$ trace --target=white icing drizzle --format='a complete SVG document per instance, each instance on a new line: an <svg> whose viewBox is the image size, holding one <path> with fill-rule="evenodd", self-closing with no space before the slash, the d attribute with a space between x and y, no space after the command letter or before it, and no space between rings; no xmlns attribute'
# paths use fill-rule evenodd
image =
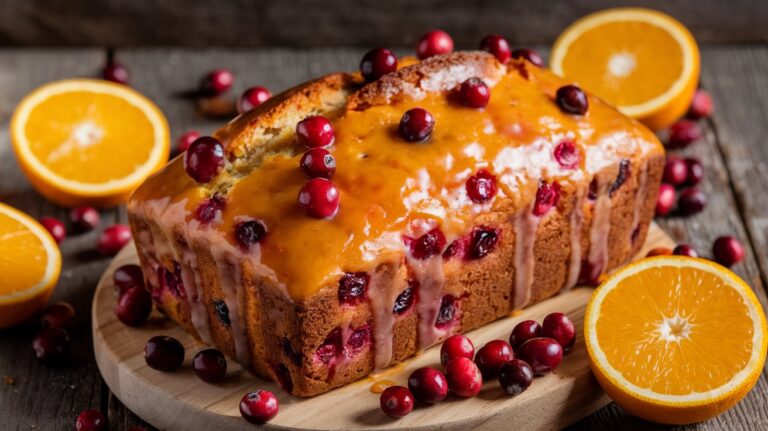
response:
<svg viewBox="0 0 768 431"><path fill-rule="evenodd" d="M647 185L648 165L647 161L644 161L639 173L638 186L636 190L633 217L632 228L632 232L635 232L641 220L641 210L645 203L647 192Z"/></svg>
<svg viewBox="0 0 768 431"><path fill-rule="evenodd" d="M570 235L571 251L568 274L564 288L566 291L574 287L577 283L582 263L581 234L581 230L583 222L583 207L586 190L580 187L576 191L575 201L570 219Z"/></svg>
<svg viewBox="0 0 768 431"><path fill-rule="evenodd" d="M415 279L418 283L418 297L417 308L419 320L418 324L419 348L424 349L440 341L448 335L451 327L437 328L435 324L441 307L445 278L443 270L443 261L440 253L426 260L417 260L408 255L407 260Z"/></svg>
<svg viewBox="0 0 768 431"><path fill-rule="evenodd" d="M375 365L375 369L383 369L391 363L393 347L393 331L395 320L395 316L393 312L393 306L400 292L396 283L387 283L387 280L378 271L374 271L371 275L370 284L368 288L368 297L373 313L373 333L374 343Z"/></svg>
<svg viewBox="0 0 768 431"><path fill-rule="evenodd" d="M207 312L204 304L200 287L200 279L197 264L197 254L187 247L186 249L182 250L180 263L182 280L184 286L188 291L188 295L191 307L190 308L191 321L201 339L204 343L211 344L212 340L210 328L209 316Z"/></svg>
<svg viewBox="0 0 768 431"><path fill-rule="evenodd" d="M239 262L230 260L230 255L225 247L211 247L211 251L218 270L218 278L229 313L230 326L235 348L235 356L238 362L245 367L248 367L250 363L250 350L249 350L244 327L241 322L242 318L240 303L238 296L238 287L242 285L242 276Z"/></svg>
<svg viewBox="0 0 768 431"><path fill-rule="evenodd" d="M515 243L514 258L515 278L513 300L513 309L516 310L525 307L531 299L531 292L534 279L534 248L536 237L537 228L541 218L533 214L533 203L526 206L516 214L514 218L515 232Z"/></svg>
<svg viewBox="0 0 768 431"><path fill-rule="evenodd" d="M599 195L595 204L592 219L592 224L590 228L590 246L588 258L590 272L588 280L596 280L599 276L606 268L608 261L608 242L610 227L610 218L612 201L607 190L603 190Z"/></svg>

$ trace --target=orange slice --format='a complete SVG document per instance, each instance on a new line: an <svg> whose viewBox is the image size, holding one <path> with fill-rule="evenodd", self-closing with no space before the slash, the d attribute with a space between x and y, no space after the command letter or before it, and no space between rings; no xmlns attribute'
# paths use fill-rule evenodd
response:
<svg viewBox="0 0 768 431"><path fill-rule="evenodd" d="M20 322L38 311L48 300L58 279L61 266L61 257L59 249L53 238L37 221L25 214L9 206L0 203L0 275L0 328L8 327Z"/></svg>
<svg viewBox="0 0 768 431"><path fill-rule="evenodd" d="M653 10L638 8L616 8L595 13L580 19L568 27L556 40L550 58L550 66L552 71L580 85L615 106L623 113L639 120L655 131L671 125L687 111L698 83L700 68L700 59L698 47L692 35L681 23L669 16Z"/></svg>
<svg viewBox="0 0 768 431"><path fill-rule="evenodd" d="M731 271L711 261L677 256L660 256L643 260L628 266L613 275L597 289L587 307L584 324L585 339L592 369L599 382L611 398L627 411L647 420L670 424L684 424L702 421L721 413L736 404L756 384L764 365L768 343L766 336L766 319L760 303L748 285Z"/></svg>
<svg viewBox="0 0 768 431"><path fill-rule="evenodd" d="M23 171L38 191L50 200L66 206L94 205L111 206L125 202L130 194L142 181L166 162L169 154L169 132L166 119L154 103L129 87L100 80L77 79L54 82L40 87L25 97L17 107L11 122L11 133L13 146Z"/></svg>

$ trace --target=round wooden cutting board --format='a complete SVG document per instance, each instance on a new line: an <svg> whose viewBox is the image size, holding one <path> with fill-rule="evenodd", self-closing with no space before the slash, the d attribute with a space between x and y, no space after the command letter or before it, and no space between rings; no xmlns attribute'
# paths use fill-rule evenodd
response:
<svg viewBox="0 0 768 431"><path fill-rule="evenodd" d="M239 431L252 427L240 415L238 407L241 396L260 387L274 392L279 399L280 411L276 418L266 425L264 429L297 430L343 429L348 430L473 429L496 430L540 430L559 429L595 411L610 402L591 375L581 333L585 306L593 289L576 288L528 308L518 314L495 322L467 334L478 348L493 339L507 339L516 322L527 319L541 320L548 313L558 311L566 313L575 323L578 333L577 344L565 357L555 373L535 379L527 391L515 397L507 396L495 380L487 382L478 397L466 399L451 396L444 402L434 406L418 406L406 417L396 420L383 415L379 407L379 396L369 390L379 380L390 380L406 386L407 376L415 369L424 366L440 367L439 348L434 347L406 362L381 373L313 398L297 398L288 394L275 384L253 376L230 359L227 378L220 384L208 384L197 378L191 367L191 360L195 353L205 347L170 320L155 312L148 323L140 328L131 328L118 321L113 312L117 296L112 280L112 272L121 265L138 261L134 245L130 243L114 260L100 280L92 305L93 336L96 361L104 379L116 396L130 409L152 425L162 430L192 431L196 430ZM182 368L172 372L163 372L148 368L143 357L143 347L150 337L162 334L180 339L187 351ZM640 257L653 247L669 247L675 244L654 223Z"/></svg>

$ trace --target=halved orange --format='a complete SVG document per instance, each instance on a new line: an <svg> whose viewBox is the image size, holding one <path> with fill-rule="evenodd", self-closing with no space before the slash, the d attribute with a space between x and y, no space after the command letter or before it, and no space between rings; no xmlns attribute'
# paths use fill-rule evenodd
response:
<svg viewBox="0 0 768 431"><path fill-rule="evenodd" d="M54 239L39 223L29 216L7 205L0 203L0 275L0 328L11 326L22 321L43 307L49 298L58 280L61 266L61 257L59 249Z"/></svg>
<svg viewBox="0 0 768 431"><path fill-rule="evenodd" d="M157 106L148 99L129 87L101 80L75 79L54 82L39 87L24 98L16 108L11 123L11 133L14 149L23 171L38 191L51 201L67 206L93 205L110 206L125 202L133 190L146 178L166 162L169 154L169 133L167 121Z"/></svg>
<svg viewBox="0 0 768 431"><path fill-rule="evenodd" d="M638 8L617 8L594 13L578 20L568 27L556 40L550 58L550 66L552 71L580 85L615 106L626 115L637 119L656 131L670 126L687 111L698 83L700 68L700 59L698 47L692 35L680 22L669 16L653 10Z"/></svg>
<svg viewBox="0 0 768 431"><path fill-rule="evenodd" d="M730 270L710 261L678 256L660 256L641 260L617 272L595 291L587 307L584 324L585 339L592 370L600 383L611 398L627 411L645 419L660 423L681 424L703 421L723 412L743 398L756 383L762 371L768 346L765 315L757 298L749 286Z"/></svg>

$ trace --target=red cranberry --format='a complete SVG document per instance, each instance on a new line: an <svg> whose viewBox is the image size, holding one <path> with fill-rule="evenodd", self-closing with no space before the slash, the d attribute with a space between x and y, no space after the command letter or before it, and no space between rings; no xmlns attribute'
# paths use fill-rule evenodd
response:
<svg viewBox="0 0 768 431"><path fill-rule="evenodd" d="M242 114L248 112L265 102L271 97L271 93L266 88L257 86L246 89L238 99L237 104L238 113Z"/></svg>
<svg viewBox="0 0 768 431"><path fill-rule="evenodd" d="M414 398L410 390L401 386L391 386L384 390L380 397L380 405L383 412L387 415L393 418L397 418L404 417L412 411L414 406Z"/></svg>
<svg viewBox="0 0 768 431"><path fill-rule="evenodd" d="M116 224L105 229L99 238L97 246L100 253L106 256L112 256L116 254L131 240L132 236L130 229L127 225L120 224Z"/></svg>
<svg viewBox="0 0 768 431"><path fill-rule="evenodd" d="M418 142L423 141L429 138L435 125L435 120L431 113L421 108L412 108L405 113L402 117L398 127L399 134L403 139L409 142Z"/></svg>
<svg viewBox="0 0 768 431"><path fill-rule="evenodd" d="M32 347L36 358L42 362L51 365L59 365L68 359L70 347L70 340L68 334L64 329L58 328L42 329L34 338L32 342Z"/></svg>
<svg viewBox="0 0 768 431"><path fill-rule="evenodd" d="M542 329L538 322L531 320L525 320L517 324L512 331L509 341L514 350L517 351L522 344L533 338L542 337Z"/></svg>
<svg viewBox="0 0 768 431"><path fill-rule="evenodd" d="M668 157L664 169L662 180L665 183L677 187L686 183L688 169L685 161L676 157Z"/></svg>
<svg viewBox="0 0 768 431"><path fill-rule="evenodd" d="M713 102L710 93L707 91L699 88L694 94L687 116L692 119L706 118L712 115L713 109Z"/></svg>
<svg viewBox="0 0 768 431"><path fill-rule="evenodd" d="M498 377L499 382L503 390L508 394L514 396L523 392L531 385L533 378L533 371L527 363L518 359L512 359L501 366L499 370Z"/></svg>
<svg viewBox="0 0 768 431"><path fill-rule="evenodd" d="M476 203L483 203L493 198L497 191L496 181L496 177L485 169L481 169L474 175L469 178L466 183L466 191L469 198Z"/></svg>
<svg viewBox="0 0 768 431"><path fill-rule="evenodd" d="M42 312L40 320L42 328L64 329L71 326L74 320L75 314L75 310L69 303L63 302L48 305Z"/></svg>
<svg viewBox="0 0 768 431"><path fill-rule="evenodd" d="M563 313L555 312L547 315L542 322L542 336L553 339L559 343L565 352L570 351L576 340L576 330L574 325L570 319Z"/></svg>
<svg viewBox="0 0 768 431"><path fill-rule="evenodd" d="M278 400L272 392L260 389L256 391L247 393L241 400L239 406L240 412L244 419L253 424L262 424L268 422L276 416L279 410L279 405Z"/></svg>
<svg viewBox="0 0 768 431"><path fill-rule="evenodd" d="M410 309L415 301L414 291L413 287L409 285L404 291L399 294L395 301L393 308L393 313L397 315L401 315Z"/></svg>
<svg viewBox="0 0 768 431"><path fill-rule="evenodd" d="M335 185L330 181L324 178L312 178L301 189L298 198L299 203L308 216L316 218L332 218L336 213L339 206L339 192Z"/></svg>
<svg viewBox="0 0 768 431"><path fill-rule="evenodd" d="M548 212L553 207L557 206L560 196L560 186L558 182L549 183L542 178L539 182L534 205L533 210L533 214L536 216L542 216Z"/></svg>
<svg viewBox="0 0 768 431"><path fill-rule="evenodd" d="M148 340L145 346L144 353L146 363L151 368L162 371L171 371L181 366L183 362L185 351L183 346L177 339L167 336L155 336Z"/></svg>
<svg viewBox="0 0 768 431"><path fill-rule="evenodd" d="M471 233L468 247L468 251L465 257L469 260L475 260L483 258L494 250L498 241L499 235L498 230L483 228L475 228Z"/></svg>
<svg viewBox="0 0 768 431"><path fill-rule="evenodd" d="M333 144L335 140L335 134L331 122L325 117L317 115L318 116L310 116L305 118L298 123L296 127L296 131L299 142L306 147L311 148L325 147Z"/></svg>
<svg viewBox="0 0 768 431"><path fill-rule="evenodd" d="M315 353L314 358L327 366L338 354L341 349L341 332L339 328L336 328L330 332L321 346L317 350Z"/></svg>
<svg viewBox="0 0 768 431"><path fill-rule="evenodd" d="M703 178L704 174L703 166L698 159L691 158L684 159L687 169L686 181L685 185L690 186L694 186L700 183Z"/></svg>
<svg viewBox="0 0 768 431"><path fill-rule="evenodd" d="M181 274L181 267L179 263L174 261L173 264L173 271L169 270L162 265L158 270L158 275L162 288L167 290L176 297L186 298L186 293Z"/></svg>
<svg viewBox="0 0 768 431"><path fill-rule="evenodd" d="M208 199L203 200L198 206L195 211L195 218L203 224L208 224L215 220L225 208L226 204L225 198L220 195L216 194Z"/></svg>
<svg viewBox="0 0 768 431"><path fill-rule="evenodd" d="M490 88L479 78L469 78L460 85L459 92L459 99L463 105L473 108L483 108L487 106L490 98Z"/></svg>
<svg viewBox="0 0 768 431"><path fill-rule="evenodd" d="M441 352L440 356L441 364L444 366L452 359L456 357L465 357L469 359L473 358L475 353L472 341L464 335L457 334L450 337L444 341L441 347Z"/></svg>
<svg viewBox="0 0 768 431"><path fill-rule="evenodd" d="M557 341L550 338L541 337L534 338L524 343L518 350L518 358L529 364L535 375L542 375L552 371L560 364L563 354L563 350L561 345Z"/></svg>
<svg viewBox="0 0 768 431"><path fill-rule="evenodd" d="M231 320L229 316L229 311L225 301L219 299L214 301L214 310L217 318L222 325L229 328L231 324Z"/></svg>
<svg viewBox="0 0 768 431"><path fill-rule="evenodd" d="M436 55L447 54L452 52L454 48L454 43L449 34L441 30L434 30L422 36L416 47L416 51L418 58L422 60Z"/></svg>
<svg viewBox="0 0 768 431"><path fill-rule="evenodd" d="M227 367L227 362L224 356L219 350L210 348L198 352L194 357L192 363L195 374L202 380L209 383L216 383L222 381L226 375Z"/></svg>
<svg viewBox="0 0 768 431"><path fill-rule="evenodd" d="M224 148L218 140L212 137L205 136L199 138L192 143L184 155L184 163L186 171L191 178L200 183L208 183L223 170L225 162L224 157Z"/></svg>
<svg viewBox="0 0 768 431"><path fill-rule="evenodd" d="M672 254L681 256L694 257L694 258L699 257L698 253L691 245L685 244L680 244L673 249Z"/></svg>
<svg viewBox="0 0 768 431"><path fill-rule="evenodd" d="M652 249L647 253L646 257L665 256L671 255L673 254L673 250L668 248L662 247L659 247Z"/></svg>
<svg viewBox="0 0 768 431"><path fill-rule="evenodd" d="M393 52L385 48L376 48L367 52L363 57L360 64L360 70L365 80L369 82L374 81L389 73L396 71L398 62L396 57Z"/></svg>
<svg viewBox="0 0 768 431"><path fill-rule="evenodd" d="M591 181L589 185L588 192L588 198L591 200L596 200L598 196L598 179L596 175Z"/></svg>
<svg viewBox="0 0 768 431"><path fill-rule="evenodd" d="M480 49L488 52L494 55L500 63L506 63L509 59L511 55L511 49L506 39L498 35L493 34L484 37L480 43Z"/></svg>
<svg viewBox="0 0 768 431"><path fill-rule="evenodd" d="M616 178L609 188L609 197L624 184L629 177L631 173L630 171L631 167L631 162L627 159L623 159L619 164L619 170Z"/></svg>
<svg viewBox="0 0 768 431"><path fill-rule="evenodd" d="M417 400L429 404L435 404L441 402L447 397L448 389L448 382L444 374L440 371L434 368L428 367L423 367L414 371L408 378L408 387Z"/></svg>
<svg viewBox="0 0 768 431"><path fill-rule="evenodd" d="M540 54L536 51L531 49L525 48L519 48L512 51L511 57L515 59L524 59L535 65L535 66L542 67L544 66L544 61Z"/></svg>
<svg viewBox="0 0 768 431"><path fill-rule="evenodd" d="M191 130L184 133L178 138L177 142L177 146L176 148L179 153L185 152L191 145L195 141L201 136L197 131Z"/></svg>
<svg viewBox="0 0 768 431"><path fill-rule="evenodd" d="M369 344L371 340L371 326L367 324L354 329L352 333L349 337L344 347L345 354L349 357L356 355L365 349Z"/></svg>
<svg viewBox="0 0 768 431"><path fill-rule="evenodd" d="M99 411L94 409L90 409L82 412L77 416L75 424L75 431L103 431L107 430L108 422L105 416Z"/></svg>
<svg viewBox="0 0 768 431"><path fill-rule="evenodd" d="M556 102L560 109L568 113L576 115L584 115L588 110L589 103L586 93L576 85L566 85L558 89L556 93Z"/></svg>
<svg viewBox="0 0 768 431"><path fill-rule="evenodd" d="M677 198L677 194L675 189L672 185L666 184L661 184L659 190L656 204L655 208L655 212L656 216L665 216L669 214L674 206L675 202Z"/></svg>
<svg viewBox="0 0 768 431"><path fill-rule="evenodd" d="M459 357L451 360L446 366L446 377L450 390L455 394L462 397L472 397L477 395L481 390L483 381L481 373L478 367L472 360L463 357Z"/></svg>
<svg viewBox="0 0 768 431"><path fill-rule="evenodd" d="M413 257L420 260L425 260L440 253L445 245L446 241L445 236L439 228L435 228L410 242L410 252Z"/></svg>
<svg viewBox="0 0 768 431"><path fill-rule="evenodd" d="M203 77L200 83L200 91L203 96L217 96L229 90L234 82L234 76L228 69L217 69L210 72Z"/></svg>
<svg viewBox="0 0 768 431"><path fill-rule="evenodd" d="M739 241L735 237L729 236L724 236L717 238L713 244L713 255L718 263L724 266L729 267L739 262L744 258L745 252L743 247Z"/></svg>
<svg viewBox="0 0 768 431"><path fill-rule="evenodd" d="M115 309L115 313L119 320L126 325L135 327L144 324L147 320L152 310L152 300L151 293L142 286L136 286L128 289L121 294L119 298Z"/></svg>
<svg viewBox="0 0 768 431"><path fill-rule="evenodd" d="M142 270L139 265L131 264L127 264L117 268L113 274L113 282L120 292L122 292L130 288L139 286L144 287L144 279Z"/></svg>
<svg viewBox="0 0 768 431"><path fill-rule="evenodd" d="M265 225L260 220L249 220L238 222L235 227L235 237L239 245L245 250L249 250L251 246L259 243L263 240L267 233Z"/></svg>
<svg viewBox="0 0 768 431"><path fill-rule="evenodd" d="M40 219L40 223L50 234L58 245L66 238L66 229L63 223L57 219L52 217L44 217Z"/></svg>
<svg viewBox="0 0 768 431"><path fill-rule="evenodd" d="M554 158L563 169L574 169L578 167L580 160L580 153L578 148L574 142L570 140L564 140L558 144L554 151Z"/></svg>
<svg viewBox="0 0 768 431"><path fill-rule="evenodd" d="M370 281L370 276L365 272L355 272L353 273L347 273L340 279L339 284L338 296L340 304L351 305L358 305L365 297L368 285Z"/></svg>
<svg viewBox="0 0 768 431"><path fill-rule="evenodd" d="M320 177L330 179L335 172L336 167L336 163L335 159L330 152L322 148L312 148L305 152L300 161L300 168L310 178Z"/></svg>
<svg viewBox="0 0 768 431"><path fill-rule="evenodd" d="M435 326L439 328L442 328L447 326L453 322L456 316L457 306L457 299L450 295L444 295L441 301L441 306L436 319Z"/></svg>
<svg viewBox="0 0 768 431"><path fill-rule="evenodd" d="M677 122L670 127L668 141L669 146L673 148L682 148L686 147L703 136L703 133L699 124L693 121L684 119Z"/></svg>
<svg viewBox="0 0 768 431"><path fill-rule="evenodd" d="M485 377L491 377L496 375L501 366L509 360L513 359L514 355L510 344L502 340L493 340L489 342L478 351L475 358L475 362Z"/></svg>
<svg viewBox="0 0 768 431"><path fill-rule="evenodd" d="M123 64L115 62L108 62L102 71L102 78L105 80L117 83L119 84L128 85L130 77L129 71Z"/></svg>
<svg viewBox="0 0 768 431"><path fill-rule="evenodd" d="M693 215L702 211L706 205L707 201L706 195L701 191L692 187L680 193L678 201L678 208L681 214L685 216Z"/></svg>
<svg viewBox="0 0 768 431"><path fill-rule="evenodd" d="M70 220L77 231L82 232L91 231L99 225L100 221L100 217L99 212L94 207L80 207L70 210Z"/></svg>

